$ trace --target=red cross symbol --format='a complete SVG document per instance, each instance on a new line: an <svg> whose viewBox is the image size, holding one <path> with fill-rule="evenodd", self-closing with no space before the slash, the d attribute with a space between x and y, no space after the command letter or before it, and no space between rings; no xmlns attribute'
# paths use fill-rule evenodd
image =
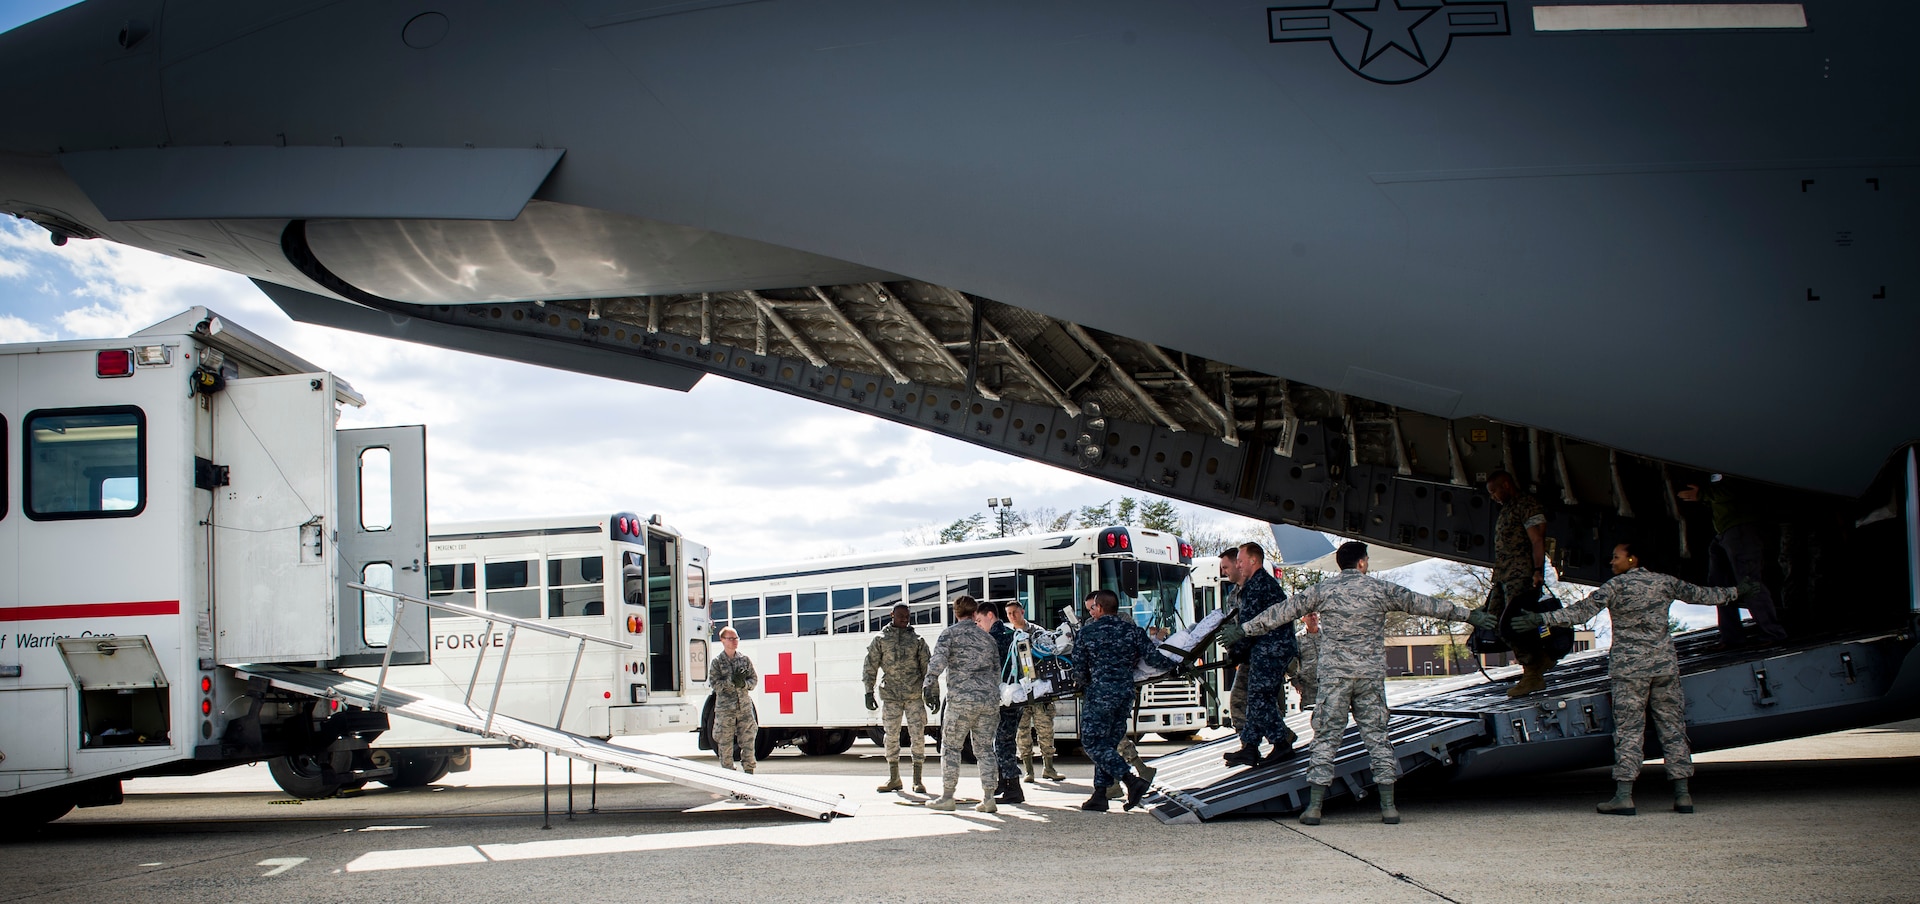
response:
<svg viewBox="0 0 1920 904"><path fill-rule="evenodd" d="M804 673L793 673L793 654L789 652L778 653L779 670L767 676L765 683L766 692L780 696L780 713L785 714L793 714L793 695L808 692L808 675Z"/></svg>

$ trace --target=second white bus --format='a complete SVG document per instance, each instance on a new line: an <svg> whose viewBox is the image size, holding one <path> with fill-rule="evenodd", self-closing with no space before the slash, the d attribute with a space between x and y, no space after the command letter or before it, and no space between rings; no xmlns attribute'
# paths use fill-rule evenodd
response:
<svg viewBox="0 0 1920 904"><path fill-rule="evenodd" d="M1114 527L1002 538L881 553L810 560L717 574L713 581L712 627L734 627L761 677L755 696L761 729L757 747L762 757L781 744L794 743L807 754L830 755L846 751L860 734L879 740L878 714L864 709L862 667L872 637L889 623L894 605L908 604L915 628L931 645L950 620L950 601L963 593L982 600L1022 603L1030 619L1048 630L1085 617L1083 598L1095 589L1112 589L1122 598L1122 615L1150 629L1178 630L1192 619L1191 547L1174 534L1133 527ZM1191 741L1208 720L1197 681L1182 678L1143 686L1131 734L1155 733L1176 741ZM1056 707L1055 736L1059 746L1072 749L1078 742L1078 704L1064 699ZM710 747L703 712L701 745Z"/></svg>

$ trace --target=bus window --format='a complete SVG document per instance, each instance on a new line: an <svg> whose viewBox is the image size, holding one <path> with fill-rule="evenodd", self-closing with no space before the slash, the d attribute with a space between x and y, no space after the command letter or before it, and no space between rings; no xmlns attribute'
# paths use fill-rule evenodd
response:
<svg viewBox="0 0 1920 904"><path fill-rule="evenodd" d="M1191 605L1186 595L1188 569L1183 566L1102 558L1099 562L1101 586L1121 594L1122 618L1130 618L1143 627L1158 627L1173 631L1187 622L1182 609ZM1138 567L1137 594L1131 596L1120 591L1122 572L1126 566Z"/></svg>
<svg viewBox="0 0 1920 904"><path fill-rule="evenodd" d="M395 616L395 599L360 591L362 639L368 647L385 647L390 640ZM394 572L391 563L375 562L364 565L360 582L366 586L388 590L393 590Z"/></svg>
<svg viewBox="0 0 1920 904"><path fill-rule="evenodd" d="M1019 576L1014 572L988 575L986 600L1007 601L1017 599Z"/></svg>
<svg viewBox="0 0 1920 904"><path fill-rule="evenodd" d="M429 600L470 607L475 607L475 577L476 567L474 563L447 563L429 565ZM429 609L429 619L461 617L453 613L435 609Z"/></svg>
<svg viewBox="0 0 1920 904"><path fill-rule="evenodd" d="M717 638L719 629L730 623L730 600L715 598L711 604L711 621L715 638Z"/></svg>
<svg viewBox="0 0 1920 904"><path fill-rule="evenodd" d="M483 597L486 611L526 619L538 619L540 615L540 591L532 579L538 574L533 562L523 560L484 563L485 584Z"/></svg>
<svg viewBox="0 0 1920 904"><path fill-rule="evenodd" d="M900 583L879 585L870 585L868 589L868 630L874 632L882 631L891 621L891 611L894 606L900 604L903 598Z"/></svg>
<svg viewBox="0 0 1920 904"><path fill-rule="evenodd" d="M604 615L603 557L598 556L570 557L549 559L547 563L548 577L548 597L547 614L550 618Z"/></svg>
<svg viewBox="0 0 1920 904"><path fill-rule="evenodd" d="M911 610L910 623L916 625L941 625L943 611L940 582L936 581L911 583L908 588L908 604Z"/></svg>
<svg viewBox="0 0 1920 904"><path fill-rule="evenodd" d="M764 600L765 635L770 637L775 636L789 635L793 633L792 608L792 597L788 595L770 596Z"/></svg>
<svg viewBox="0 0 1920 904"><path fill-rule="evenodd" d="M850 588L836 589L832 592L833 622L832 634L863 633L865 612L864 593L863 588Z"/></svg>
<svg viewBox="0 0 1920 904"><path fill-rule="evenodd" d="M797 633L801 636L827 635L828 594L824 592L804 592L799 594L797 599L798 611Z"/></svg>
<svg viewBox="0 0 1920 904"><path fill-rule="evenodd" d="M962 595L968 595L979 601L984 598L985 580L979 576L951 576L946 577L946 600L950 602Z"/></svg>
<svg viewBox="0 0 1920 904"><path fill-rule="evenodd" d="M1074 573L1070 567L1063 567L1038 571L1032 574L1033 590L1033 601L1028 607L1027 617L1045 629L1054 630L1061 624L1063 611L1072 610L1077 602Z"/></svg>
<svg viewBox="0 0 1920 904"><path fill-rule="evenodd" d="M641 553L627 551L622 554L622 593L624 602L629 606L642 607L646 606L646 595L645 558Z"/></svg>
<svg viewBox="0 0 1920 904"><path fill-rule="evenodd" d="M136 407L49 410L30 413L25 420L23 475L27 516L35 521L136 516L145 508L145 468L144 415Z"/></svg>
<svg viewBox="0 0 1920 904"><path fill-rule="evenodd" d="M752 640L761 637L760 608L760 599L756 597L734 598L731 604L732 617L731 624L739 634L740 640Z"/></svg>

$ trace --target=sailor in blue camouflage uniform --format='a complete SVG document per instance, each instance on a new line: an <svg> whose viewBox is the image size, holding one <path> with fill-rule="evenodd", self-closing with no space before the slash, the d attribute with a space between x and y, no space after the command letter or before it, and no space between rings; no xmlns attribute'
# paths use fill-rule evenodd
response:
<svg viewBox="0 0 1920 904"><path fill-rule="evenodd" d="M1126 735L1127 724L1135 699L1134 673L1141 660L1177 669L1182 662L1159 651L1142 627L1118 618L1118 596L1110 590L1097 590L1085 600L1089 619L1075 637L1073 658L1076 677L1086 696L1081 715L1081 738L1086 754L1095 764L1094 795L1080 806L1083 810L1108 811L1107 786L1117 781L1127 787L1126 810L1137 806L1148 789L1148 781L1134 774L1116 748Z"/></svg>
<svg viewBox="0 0 1920 904"><path fill-rule="evenodd" d="M1688 783L1694 772L1685 725L1685 701L1668 620L1675 599L1699 605L1737 606L1763 588L1755 581L1737 588L1704 588L1643 568L1631 543L1616 545L1610 564L1615 575L1580 603L1547 613L1519 613L1511 619L1517 631L1536 630L1542 625L1574 626L1588 621L1604 608L1611 612L1612 640L1609 665L1616 760L1613 771L1617 794L1595 808L1602 814L1635 815L1632 786L1641 771L1646 722L1650 713L1658 734L1666 770L1673 786L1675 811L1685 813L1695 812Z"/></svg>
<svg viewBox="0 0 1920 904"><path fill-rule="evenodd" d="M993 737L998 723L1000 692L1000 660L994 641L976 617L977 603L970 595L957 597L953 606L954 623L939 634L922 691L930 710L940 711L939 679L946 674L948 698L942 725L942 797L926 805L933 810L954 811L963 747L970 737L977 758L984 799L974 808L981 812L996 812L994 793L999 778Z"/></svg>
<svg viewBox="0 0 1920 904"><path fill-rule="evenodd" d="M1001 803L1023 803L1025 799L1020 780L1019 762L1015 752L1015 740L1023 704L999 706L993 745L999 779L997 801ZM998 602L988 601L979 604L979 618L986 623L988 632L995 642L1000 658L999 681L1004 684L1017 680L1011 665L1011 655L1015 637L1015 630L1001 619L1002 607Z"/></svg>
<svg viewBox="0 0 1920 904"><path fill-rule="evenodd" d="M1298 655L1294 628L1291 621L1277 630L1250 638L1247 667L1241 672L1247 679L1244 721L1236 724L1242 747L1223 756L1226 765L1270 766L1292 757L1295 736L1285 725L1281 709L1288 663ZM1236 593L1242 627L1268 610L1287 601L1286 593L1264 563L1264 549L1255 542L1240 546L1238 572L1244 580ZM1262 741L1271 741L1274 749L1263 759L1259 751Z"/></svg>
<svg viewBox="0 0 1920 904"><path fill-rule="evenodd" d="M1369 752L1383 823L1397 824L1400 820L1394 797L1399 763L1386 734L1389 714L1385 698L1385 615L1393 610L1492 627L1495 617L1482 610L1470 610L1367 575L1367 549L1364 543L1347 542L1335 552L1342 572L1296 594L1290 601L1271 607L1243 626L1228 624L1219 634L1223 644L1280 630L1311 611L1321 613L1321 635L1309 772L1310 798L1299 820L1306 825L1319 825L1326 794L1334 776L1334 762L1350 713Z"/></svg>

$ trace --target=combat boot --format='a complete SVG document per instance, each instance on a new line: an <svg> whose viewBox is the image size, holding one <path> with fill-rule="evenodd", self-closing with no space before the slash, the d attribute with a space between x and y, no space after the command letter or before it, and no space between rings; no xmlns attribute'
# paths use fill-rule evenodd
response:
<svg viewBox="0 0 1920 904"><path fill-rule="evenodd" d="M1546 686L1542 669L1535 665L1524 665L1522 678L1511 688L1507 692L1508 698L1516 698L1544 691Z"/></svg>
<svg viewBox="0 0 1920 904"><path fill-rule="evenodd" d="M1020 804L1026 801L1024 790L1018 781L1002 782L998 798L998 802L1010 804Z"/></svg>
<svg viewBox="0 0 1920 904"><path fill-rule="evenodd" d="M1122 782L1125 786L1127 794L1123 810L1130 810L1140 805L1144 796L1151 787L1149 782L1145 778L1130 775L1122 778Z"/></svg>
<svg viewBox="0 0 1920 904"><path fill-rule="evenodd" d="M975 807L976 812L987 813L996 813L997 809L994 798L996 787L983 785L983 798Z"/></svg>
<svg viewBox="0 0 1920 904"><path fill-rule="evenodd" d="M1329 786L1323 785L1310 785L1310 794L1308 803L1300 815L1299 820L1303 825L1315 826L1321 824L1324 801Z"/></svg>
<svg viewBox="0 0 1920 904"><path fill-rule="evenodd" d="M916 759L913 765L913 789L915 793L927 793L923 781L923 761Z"/></svg>
<svg viewBox="0 0 1920 904"><path fill-rule="evenodd" d="M1690 792L1688 779L1676 779L1672 781L1675 813L1690 814L1695 812L1694 804Z"/></svg>
<svg viewBox="0 0 1920 904"><path fill-rule="evenodd" d="M902 790L904 786L901 779L898 761L889 762L889 779L883 784L877 788L877 792L889 792Z"/></svg>
<svg viewBox="0 0 1920 904"><path fill-rule="evenodd" d="M1025 775L1024 780L1027 783L1037 783L1034 767L1032 756L1023 756L1022 761Z"/></svg>
<svg viewBox="0 0 1920 904"><path fill-rule="evenodd" d="M1066 777L1062 774L1058 773L1053 764L1053 756L1050 754L1043 754L1043 763L1042 776L1049 781L1063 781Z"/></svg>
<svg viewBox="0 0 1920 904"><path fill-rule="evenodd" d="M1223 762L1229 766L1252 766L1258 764L1261 758L1257 746L1242 746L1242 747L1223 756Z"/></svg>
<svg viewBox="0 0 1920 904"><path fill-rule="evenodd" d="M1095 785L1092 796L1080 805L1081 810L1093 812L1107 812L1109 808L1108 797L1109 787Z"/></svg>
<svg viewBox="0 0 1920 904"><path fill-rule="evenodd" d="M1376 785L1380 803L1382 823L1389 825L1396 825L1400 823L1400 816L1395 803L1395 785L1391 783Z"/></svg>
<svg viewBox="0 0 1920 904"><path fill-rule="evenodd" d="M1636 815L1637 811L1632 796L1632 782L1616 782L1616 792L1613 798L1596 806L1596 811L1602 814L1631 816Z"/></svg>
<svg viewBox="0 0 1920 904"><path fill-rule="evenodd" d="M950 792L940 798L929 802L926 805L929 809L938 811L953 812L958 808L955 800Z"/></svg>

